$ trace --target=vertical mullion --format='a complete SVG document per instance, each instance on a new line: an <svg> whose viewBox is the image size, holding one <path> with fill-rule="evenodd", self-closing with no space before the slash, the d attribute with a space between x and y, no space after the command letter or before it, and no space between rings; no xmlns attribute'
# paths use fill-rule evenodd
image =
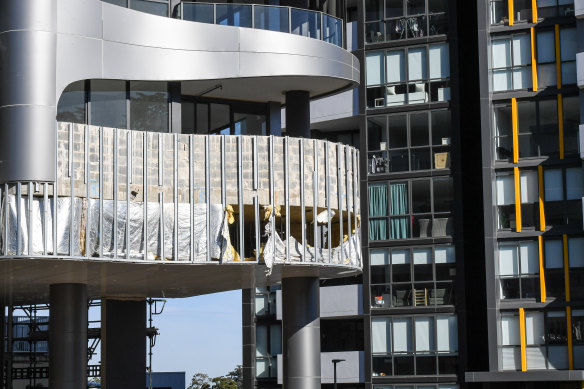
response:
<svg viewBox="0 0 584 389"><path fill-rule="evenodd" d="M519 154L518 135L518 117L517 102L516 98L511 98L512 118L512 132L513 154L513 163L518 163Z"/></svg>
<svg viewBox="0 0 584 389"><path fill-rule="evenodd" d="M32 229L33 223L32 221L33 217L32 209L33 201L33 187L32 182L28 182L28 209L27 221L28 237L28 245L27 252L29 256L33 256L32 255L33 244L32 246L33 237Z"/></svg>
<svg viewBox="0 0 584 389"><path fill-rule="evenodd" d="M89 129L88 125L84 125L84 138L85 170L85 176L86 194L87 204L86 217L85 242L85 257L89 259L89 246L90 240L89 240L91 220L90 219L90 209L89 205L90 199L89 170L90 169L89 158Z"/></svg>
<svg viewBox="0 0 584 389"><path fill-rule="evenodd" d="M527 371L526 354L526 330L525 313L524 308L519 308L520 336L521 359L521 371Z"/></svg>
<svg viewBox="0 0 584 389"><path fill-rule="evenodd" d="M194 139L193 135L189 135L189 212L190 238L190 259L193 263L195 259L194 254L194 225L195 221L194 214Z"/></svg>
<svg viewBox="0 0 584 389"><path fill-rule="evenodd" d="M255 233L255 245L256 249L255 254L255 258L259 263L261 246L260 239L260 230L259 207L259 199L257 194L258 186L258 155L257 151L258 145L258 137L254 136L252 139L253 145L253 161L252 165L253 173L253 192L255 193L254 200L254 217L255 225L254 223Z"/></svg>
<svg viewBox="0 0 584 389"><path fill-rule="evenodd" d="M143 131L143 236L144 234L143 240L144 250L143 257L144 261L148 259L149 242L148 235L148 200L149 202L148 193L148 133Z"/></svg>
<svg viewBox="0 0 584 389"><path fill-rule="evenodd" d="M571 302L570 289L570 284L569 263L568 240L567 234L563 234L563 259L564 271L565 293L565 298L566 302Z"/></svg>
<svg viewBox="0 0 584 389"><path fill-rule="evenodd" d="M318 155L318 142L315 138L313 141L314 164L313 179L313 233L315 254L314 255L314 261L317 262L317 258L319 242L318 237L318 224L317 220L318 208L318 170L318 162L319 164Z"/></svg>
<svg viewBox="0 0 584 389"><path fill-rule="evenodd" d="M540 231L545 231L546 223L545 219L544 196L544 189L543 172L543 168L540 164L538 167L538 200L539 204L540 224Z"/></svg>
<svg viewBox="0 0 584 389"><path fill-rule="evenodd" d="M286 235L286 245L285 249L286 253L286 262L290 262L290 207L289 200L290 194L289 189L290 173L289 148L289 139L287 135L284 139L284 143L283 147L285 168L284 172L285 178L285 193L284 195L285 199L285 203L286 221L285 225Z"/></svg>
<svg viewBox="0 0 584 389"><path fill-rule="evenodd" d="M534 27L530 28L531 51L531 56L532 78L532 88L533 92L538 90L538 84L537 65L536 50L535 52L536 44ZM535 14L537 14L537 11L535 11ZM534 2L537 0L533 0Z"/></svg>
<svg viewBox="0 0 584 389"><path fill-rule="evenodd" d="M328 256L328 260L329 264L332 263L332 227L331 218L330 189L330 181L329 146L329 141L325 141L325 179L326 193L327 215L327 236Z"/></svg>
<svg viewBox="0 0 584 389"><path fill-rule="evenodd" d="M567 335L568 347L568 356L569 370L573 370L574 369L573 352L573 343L572 330L572 326L571 307L567 305L566 310Z"/></svg>
<svg viewBox="0 0 584 389"><path fill-rule="evenodd" d="M48 229L48 213L49 209L48 192L49 185L46 181L43 185L43 196L44 198L43 205L44 203L43 210L43 255L47 257L47 253L48 249L47 247ZM6 217L5 213L3 216ZM6 196L6 193L3 194Z"/></svg>
<svg viewBox="0 0 584 389"><path fill-rule="evenodd" d="M126 259L129 260L130 258L130 198L130 188L132 172L132 166L131 162L132 154L132 149L131 145L132 141L132 133L129 129L126 134L126 199L126 228L125 235L126 255Z"/></svg>
<svg viewBox="0 0 584 389"><path fill-rule="evenodd" d="M544 256L543 239L541 235L538 238L538 255L539 263L540 285L540 300L542 303L546 302L546 288L545 277Z"/></svg>
<svg viewBox="0 0 584 389"><path fill-rule="evenodd" d="M118 195L118 129L114 128L113 132L114 136L113 171L114 180L113 191L113 219L114 219L112 231L113 232L114 250L114 259L117 259L118 255Z"/></svg>
<svg viewBox="0 0 584 389"><path fill-rule="evenodd" d="M564 140L564 134L563 111L563 97L561 93L557 95L558 122L559 149L560 155L560 159L564 159L565 155Z"/></svg>
<svg viewBox="0 0 584 389"><path fill-rule="evenodd" d="M532 23L537 23L538 19L538 13L537 4L537 0L533 0L531 1L532 9Z"/></svg>
<svg viewBox="0 0 584 389"><path fill-rule="evenodd" d="M179 214L178 209L179 205L178 196L178 137L176 133L172 134L173 142L173 164L174 168L173 177L173 194L174 216L174 231L173 236L174 260L178 261L179 258L178 253L178 241L179 227L178 220Z"/></svg>
<svg viewBox="0 0 584 389"><path fill-rule="evenodd" d="M513 26L514 22L514 5L513 1L515 0L508 0L508 12L509 26Z"/></svg>
<svg viewBox="0 0 584 389"><path fill-rule="evenodd" d="M99 146L99 257L103 257L103 250L104 230L103 223L104 191L103 189L104 161L103 153L104 149L104 134L103 127L99 127L99 135L100 139ZM52 216L55 217L56 213ZM55 249L56 247L56 241L55 243ZM56 231L55 236L56 238ZM56 196L55 199L56 202Z"/></svg>
<svg viewBox="0 0 584 389"><path fill-rule="evenodd" d="M302 256L301 261L304 262L306 258L306 230L305 199L304 195L305 187L304 174L305 174L304 170L305 166L304 161L304 140L305 139L301 138L298 140L299 144L300 182L300 201L301 223L301 228L302 252Z"/></svg>
<svg viewBox="0 0 584 389"><path fill-rule="evenodd" d="M239 246L240 256L241 260L245 260L245 248L244 241L245 237L244 224L244 210L243 181L243 155L242 157L243 149L243 136L237 136L238 147L237 151L238 165L238 192L239 214Z"/></svg>
<svg viewBox="0 0 584 389"><path fill-rule="evenodd" d="M210 184L210 155L209 144L210 140L209 135L204 135L205 143L205 187L206 209L206 245L207 253L206 251L207 261L211 261L211 254L210 223L210 205L211 201Z"/></svg>
<svg viewBox="0 0 584 389"><path fill-rule="evenodd" d="M70 212L69 241L69 255L73 257L73 237L74 215L74 178L73 169L74 171L73 142L74 138L73 133L73 125L70 123L68 127L69 129L69 166L70 188Z"/></svg>
<svg viewBox="0 0 584 389"><path fill-rule="evenodd" d="M520 173L518 167L514 167L514 173L515 195L515 200L516 222L516 232L521 232L522 228L521 209L521 200L520 177Z"/></svg>
<svg viewBox="0 0 584 389"><path fill-rule="evenodd" d="M16 206L17 220L16 224L17 236L17 246L16 255L19 256L22 254L21 239L22 239L21 222L21 182L18 182L16 189Z"/></svg>
<svg viewBox="0 0 584 389"><path fill-rule="evenodd" d="M559 25L555 24L554 28L555 46L555 53L556 69L556 73L557 89L561 89L562 85L561 66L560 33Z"/></svg>

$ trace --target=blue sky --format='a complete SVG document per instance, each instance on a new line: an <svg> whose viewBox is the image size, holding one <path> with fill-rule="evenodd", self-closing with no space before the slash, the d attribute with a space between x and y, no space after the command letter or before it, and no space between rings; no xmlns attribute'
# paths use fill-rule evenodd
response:
<svg viewBox="0 0 584 389"><path fill-rule="evenodd" d="M153 349L153 371L165 372L184 371L187 387L193 375L198 372L207 374L211 377L223 375L230 371L242 362L241 294L241 290L232 291L180 299L168 299L162 315L154 316L154 326L158 328L160 334ZM91 309L89 319L99 319L99 309ZM100 359L100 349L98 348L91 363L97 363Z"/></svg>

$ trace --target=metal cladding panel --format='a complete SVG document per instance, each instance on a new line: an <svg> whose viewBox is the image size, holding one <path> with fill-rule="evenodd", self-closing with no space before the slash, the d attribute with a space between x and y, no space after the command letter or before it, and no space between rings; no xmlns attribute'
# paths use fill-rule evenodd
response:
<svg viewBox="0 0 584 389"><path fill-rule="evenodd" d="M581 53L577 53L576 57L577 69L577 81L579 88L584 88L584 52L579 52Z"/></svg>
<svg viewBox="0 0 584 389"><path fill-rule="evenodd" d="M54 96L56 64L56 34L51 32L30 30L17 30L0 33L0 66L1 71L0 102L0 107L11 105L28 105L55 106L56 100Z"/></svg>
<svg viewBox="0 0 584 389"><path fill-rule="evenodd" d="M575 12L575 16L578 18L583 18L584 16L584 0L574 0Z"/></svg>
<svg viewBox="0 0 584 389"><path fill-rule="evenodd" d="M58 100L62 92L71 82L71 80L96 79L102 78L103 70L102 62L103 54L103 45L101 40L74 35L60 35L57 44L57 67L59 70L57 76L55 93ZM75 53L75 55L70 54Z"/></svg>
<svg viewBox="0 0 584 389"><path fill-rule="evenodd" d="M57 29L59 33L66 34L70 34L90 38L99 39L103 37L102 8L109 7L121 8L104 2L98 1L76 0L58 0L57 5ZM86 15L89 17L82 17Z"/></svg>
<svg viewBox="0 0 584 389"><path fill-rule="evenodd" d="M193 22L170 18L162 17L104 3L103 10L103 40L149 47L156 47L179 50L192 50L216 52L221 51L239 51L239 32L242 28Z"/></svg>
<svg viewBox="0 0 584 389"><path fill-rule="evenodd" d="M0 3L0 32L19 30L55 31L56 0L20 0L16 1L12 0L3 0Z"/></svg>

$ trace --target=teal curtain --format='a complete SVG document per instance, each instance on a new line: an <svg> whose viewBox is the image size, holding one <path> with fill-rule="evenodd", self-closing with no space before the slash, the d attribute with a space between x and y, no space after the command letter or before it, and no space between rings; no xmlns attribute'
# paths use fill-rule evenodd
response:
<svg viewBox="0 0 584 389"><path fill-rule="evenodd" d="M373 184L368 187L369 197L369 240L384 240L388 239L388 222L386 216L388 217L387 184L383 183L384 184Z"/></svg>
<svg viewBox="0 0 584 389"><path fill-rule="evenodd" d="M408 204L408 191L407 182L390 184L390 215L401 215L408 214L409 209ZM391 229L390 239L403 239L409 237L409 216L404 216L402 217L396 217L390 219Z"/></svg>

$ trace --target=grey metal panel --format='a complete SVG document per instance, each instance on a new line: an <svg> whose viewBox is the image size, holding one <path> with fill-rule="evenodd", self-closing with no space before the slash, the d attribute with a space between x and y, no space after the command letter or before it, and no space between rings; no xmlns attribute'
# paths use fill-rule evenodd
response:
<svg viewBox="0 0 584 389"><path fill-rule="evenodd" d="M362 285L346 285L326 287L320 287L320 313L321 317L352 316L363 314L362 295Z"/></svg>
<svg viewBox="0 0 584 389"><path fill-rule="evenodd" d="M102 78L102 70L103 46L101 40L74 35L64 35L59 35L57 47L57 67L59 70L56 76L56 90L59 97L62 90L74 80L93 79L97 79Z"/></svg>
<svg viewBox="0 0 584 389"><path fill-rule="evenodd" d="M332 360L335 359L344 359L344 361L337 364L337 383L355 383L364 382L364 351L344 351L342 352L331 352L321 353L321 382L324 384L329 384L333 383L334 373Z"/></svg>
<svg viewBox="0 0 584 389"><path fill-rule="evenodd" d="M0 5L0 32L19 30L55 31L56 0L45 0L41 1L35 0L21 0L17 1L7 0L3 0Z"/></svg>
<svg viewBox="0 0 584 389"><path fill-rule="evenodd" d="M577 71L577 83L580 88L584 88L584 52L581 52L576 54Z"/></svg>
<svg viewBox="0 0 584 389"><path fill-rule="evenodd" d="M324 98L312 101L310 108L310 119L311 123L315 123L325 121L350 117L359 113L354 110L354 99L359 97L357 96L354 89Z"/></svg>
<svg viewBox="0 0 584 389"><path fill-rule="evenodd" d="M103 33L102 24L102 6L112 7L113 5L103 2L71 0L59 0L56 7L57 13L57 31L60 33L92 38L101 38ZM92 15L92 18L80 17L75 17L82 15Z"/></svg>
<svg viewBox="0 0 584 389"><path fill-rule="evenodd" d="M37 105L54 106L56 101L54 95L56 62L55 64L56 36L53 32L28 30L5 31L0 36L0 66L1 71L0 107L11 105Z"/></svg>
<svg viewBox="0 0 584 389"><path fill-rule="evenodd" d="M0 153L1 157L0 172L0 182L4 182L20 180L25 181L54 181L55 174L54 165L56 158L55 148L49 146L55 144L55 136L54 123L56 111L54 106L15 105L0 108Z"/></svg>
<svg viewBox="0 0 584 389"><path fill-rule="evenodd" d="M578 18L583 18L584 16L584 0L574 0L575 12L575 16Z"/></svg>

